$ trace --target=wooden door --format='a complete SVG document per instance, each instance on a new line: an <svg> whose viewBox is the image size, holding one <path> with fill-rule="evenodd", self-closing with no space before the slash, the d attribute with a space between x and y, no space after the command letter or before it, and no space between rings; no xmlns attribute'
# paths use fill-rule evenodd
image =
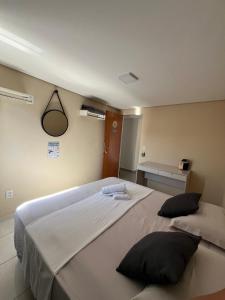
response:
<svg viewBox="0 0 225 300"><path fill-rule="evenodd" d="M108 111L106 112L105 127L104 147L103 168L102 177L104 178L113 176L114 177L118 177L119 167L120 152L121 136L122 128L123 116L120 114Z"/></svg>

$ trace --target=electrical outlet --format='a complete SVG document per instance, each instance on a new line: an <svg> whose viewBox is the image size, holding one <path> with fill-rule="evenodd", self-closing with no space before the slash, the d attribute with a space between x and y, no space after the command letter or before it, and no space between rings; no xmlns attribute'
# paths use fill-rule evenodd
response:
<svg viewBox="0 0 225 300"><path fill-rule="evenodd" d="M141 154L142 157L145 157L146 155L145 151L144 153L143 151Z"/></svg>
<svg viewBox="0 0 225 300"><path fill-rule="evenodd" d="M5 199L7 200L8 199L12 199L13 197L13 190L7 190L5 193Z"/></svg>

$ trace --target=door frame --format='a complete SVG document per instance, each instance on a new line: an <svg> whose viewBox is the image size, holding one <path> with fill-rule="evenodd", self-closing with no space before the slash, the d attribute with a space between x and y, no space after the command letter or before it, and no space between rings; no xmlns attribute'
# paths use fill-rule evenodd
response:
<svg viewBox="0 0 225 300"><path fill-rule="evenodd" d="M138 119L138 124L137 137L136 144L137 142L136 155L137 156L136 161L137 162L136 164L138 165L140 157L141 141L141 131L142 127L143 115L131 114L127 114L129 115L123 115L123 120L121 136L120 149L119 167L119 171L120 169L121 162L122 144L123 135L124 125L124 120L126 119L130 119L130 118L134 119ZM131 171L135 171L137 170L133 170Z"/></svg>

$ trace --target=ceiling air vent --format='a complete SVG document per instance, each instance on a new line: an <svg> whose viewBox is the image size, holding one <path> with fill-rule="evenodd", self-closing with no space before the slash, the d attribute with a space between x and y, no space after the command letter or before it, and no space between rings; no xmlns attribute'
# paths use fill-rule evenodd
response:
<svg viewBox="0 0 225 300"><path fill-rule="evenodd" d="M126 84L130 84L140 79L134 74L130 72L129 73L123 74L119 76L119 78L122 82Z"/></svg>

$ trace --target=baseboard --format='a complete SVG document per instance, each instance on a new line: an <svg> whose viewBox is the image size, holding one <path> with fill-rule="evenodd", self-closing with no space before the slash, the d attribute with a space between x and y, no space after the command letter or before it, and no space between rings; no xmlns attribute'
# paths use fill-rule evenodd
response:
<svg viewBox="0 0 225 300"><path fill-rule="evenodd" d="M129 170L131 169L120 168L120 170L122 170L130 172L137 172L137 169Z"/></svg>

